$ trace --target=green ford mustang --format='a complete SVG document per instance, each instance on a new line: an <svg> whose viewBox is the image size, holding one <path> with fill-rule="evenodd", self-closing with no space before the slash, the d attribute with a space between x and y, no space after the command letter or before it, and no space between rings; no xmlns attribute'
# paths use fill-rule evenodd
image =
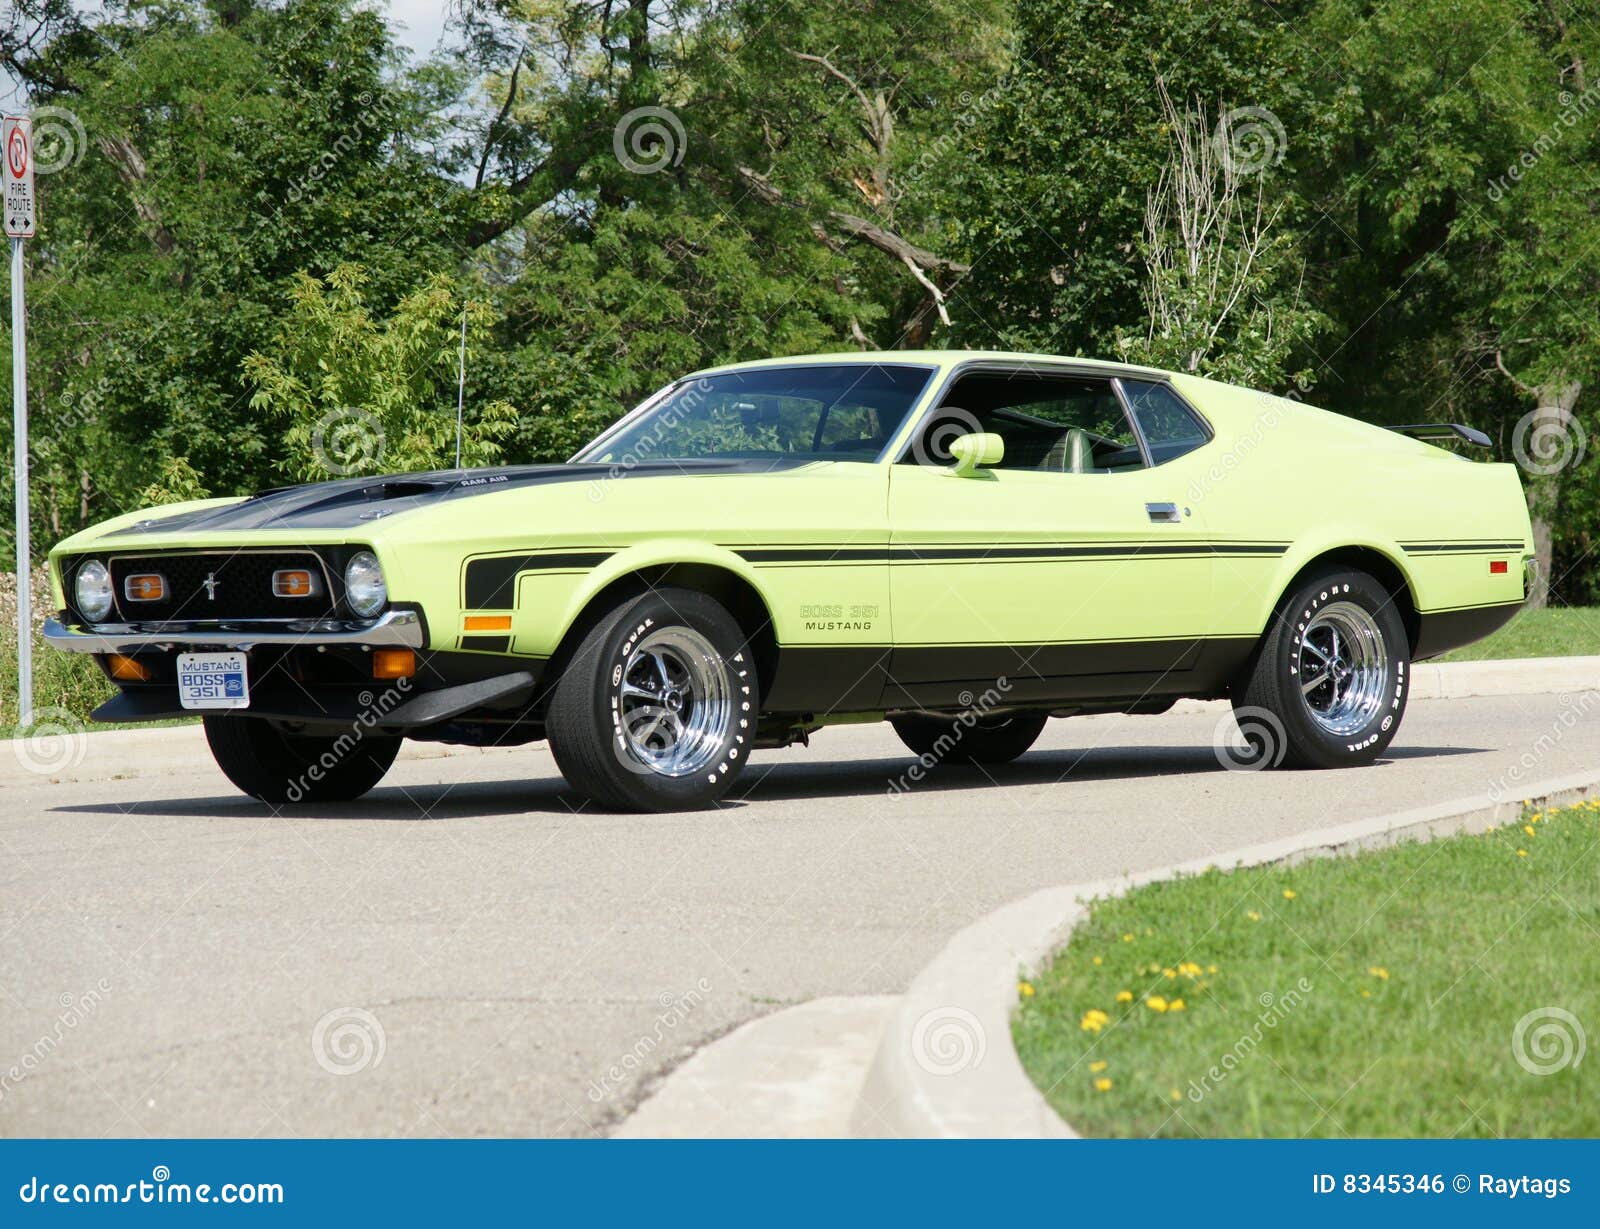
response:
<svg viewBox="0 0 1600 1229"><path fill-rule="evenodd" d="M565 464L356 478L132 513L71 537L51 553L59 614L45 634L60 649L94 654L120 691L95 717L127 722L200 712L219 767L245 792L276 803L356 798L380 781L403 738L504 746L547 737L567 781L605 807L664 810L708 805L728 792L753 750L788 745L829 724L886 718L921 761L1001 762L1026 752L1050 715L1162 711L1180 697L1232 698L1248 763L1327 767L1370 763L1392 740L1405 707L1411 664L1488 634L1519 609L1533 549L1517 469L1467 460L1417 437L1477 434L1452 426L1382 429L1282 399L1181 374L1113 364L1006 353L905 352L773 360L699 372L659 392Z"/></svg>

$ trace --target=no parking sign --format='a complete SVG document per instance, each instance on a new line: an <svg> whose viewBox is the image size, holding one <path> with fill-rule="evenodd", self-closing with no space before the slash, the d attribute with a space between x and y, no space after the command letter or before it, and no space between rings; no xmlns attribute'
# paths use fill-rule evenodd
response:
<svg viewBox="0 0 1600 1229"><path fill-rule="evenodd" d="M14 238L32 237L35 233L37 211L34 181L34 170L30 120L23 117L6 117L0 130L0 152L4 175L4 229L7 236Z"/></svg>

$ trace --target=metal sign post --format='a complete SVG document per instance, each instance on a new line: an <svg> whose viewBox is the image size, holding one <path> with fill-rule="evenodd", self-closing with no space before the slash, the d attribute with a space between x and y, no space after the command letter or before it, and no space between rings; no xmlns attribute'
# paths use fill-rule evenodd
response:
<svg viewBox="0 0 1600 1229"><path fill-rule="evenodd" d="M18 638L18 728L31 725L33 718L31 632L31 555L29 535L28 449L24 266L24 240L35 233L37 215L30 119L23 117L6 117L0 127L0 162L3 166L3 216L5 233L11 238L11 284L15 502L16 514L16 571Z"/></svg>

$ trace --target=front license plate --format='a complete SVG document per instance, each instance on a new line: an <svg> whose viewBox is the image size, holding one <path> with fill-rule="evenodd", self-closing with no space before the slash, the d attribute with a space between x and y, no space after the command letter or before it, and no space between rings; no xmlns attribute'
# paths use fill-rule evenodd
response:
<svg viewBox="0 0 1600 1229"><path fill-rule="evenodd" d="M241 652L179 654L177 668L180 704L183 708L210 710L244 708L250 704L246 653Z"/></svg>

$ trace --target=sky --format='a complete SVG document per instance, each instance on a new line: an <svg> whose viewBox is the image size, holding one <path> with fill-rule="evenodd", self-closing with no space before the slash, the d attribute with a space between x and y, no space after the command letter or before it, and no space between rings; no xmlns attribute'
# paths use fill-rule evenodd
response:
<svg viewBox="0 0 1600 1229"><path fill-rule="evenodd" d="M436 47L442 35L447 14L446 0L374 0L375 6L388 12L398 42L410 50L414 59L421 58ZM23 99L17 84L4 72L0 70L0 110L13 111ZM100 8L99 3L79 3L81 11L94 11Z"/></svg>

